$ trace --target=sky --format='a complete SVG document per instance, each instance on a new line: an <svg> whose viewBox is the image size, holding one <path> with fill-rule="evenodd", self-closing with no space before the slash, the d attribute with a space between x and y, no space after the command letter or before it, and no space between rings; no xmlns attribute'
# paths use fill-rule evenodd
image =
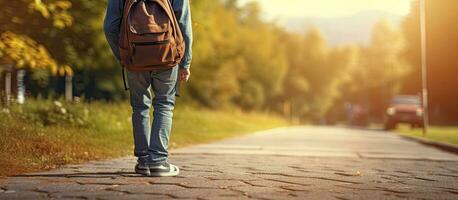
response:
<svg viewBox="0 0 458 200"><path fill-rule="evenodd" d="M331 18L353 15L363 11L376 10L387 12L400 15L408 15L410 8L410 0L238 0L242 5L247 2L256 1L261 4L263 12L263 17L267 19L274 19L282 21L293 18L308 17Z"/></svg>
<svg viewBox="0 0 458 200"><path fill-rule="evenodd" d="M307 31L310 25L319 28L327 39L330 45L335 46L350 43L356 43L365 45L369 43L372 35L373 26L383 18L395 24L399 24L405 15L408 15L410 11L411 0L239 0L240 5L250 2L255 1L261 5L262 13L262 18L269 21L273 21L284 26L289 30L302 32Z"/></svg>

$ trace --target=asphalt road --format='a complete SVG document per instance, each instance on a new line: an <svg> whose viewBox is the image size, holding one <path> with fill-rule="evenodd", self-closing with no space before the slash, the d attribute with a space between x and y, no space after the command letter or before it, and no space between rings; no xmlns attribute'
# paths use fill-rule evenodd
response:
<svg viewBox="0 0 458 200"><path fill-rule="evenodd" d="M178 199L363 199L458 199L458 156L408 140L394 134L381 131L362 130L331 127L294 127L264 131L243 137L207 144L173 150L170 162L181 166L181 173L178 177L168 178L155 178L141 177L134 174L132 168L136 161L132 156L113 160L92 162L82 165L74 165L61 169L48 172L28 174L9 178L0 183L0 199Z"/></svg>

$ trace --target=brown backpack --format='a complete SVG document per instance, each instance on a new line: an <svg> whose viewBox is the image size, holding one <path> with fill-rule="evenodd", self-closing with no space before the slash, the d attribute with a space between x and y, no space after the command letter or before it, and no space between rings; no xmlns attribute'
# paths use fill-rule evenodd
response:
<svg viewBox="0 0 458 200"><path fill-rule="evenodd" d="M172 68L178 65L184 55L185 43L171 4L169 0L125 0L124 8L120 32L120 47L121 61L124 67L132 71L149 71L157 69L161 69Z"/></svg>

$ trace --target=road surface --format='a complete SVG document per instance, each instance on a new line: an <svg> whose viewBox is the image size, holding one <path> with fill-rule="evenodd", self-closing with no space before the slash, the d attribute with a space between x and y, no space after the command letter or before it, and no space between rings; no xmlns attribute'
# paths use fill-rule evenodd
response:
<svg viewBox="0 0 458 200"><path fill-rule="evenodd" d="M265 131L242 137L214 143L173 150L170 162L181 167L181 174L174 178L151 178L138 176L133 173L134 157L128 157L105 161L96 161L81 165L72 165L61 169L48 172L28 174L9 178L0 182L0 199L178 199L340 199L458 199L458 156L408 140L394 134L381 131L350 129L334 127L293 127Z"/></svg>

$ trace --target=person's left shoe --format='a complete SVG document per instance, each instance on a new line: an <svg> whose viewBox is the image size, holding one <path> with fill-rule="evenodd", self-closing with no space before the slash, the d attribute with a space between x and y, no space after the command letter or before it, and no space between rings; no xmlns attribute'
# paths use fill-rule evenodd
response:
<svg viewBox="0 0 458 200"><path fill-rule="evenodd" d="M139 174L146 176L151 176L151 173L149 167L146 165L140 164L136 164L135 167L135 171L138 175Z"/></svg>

